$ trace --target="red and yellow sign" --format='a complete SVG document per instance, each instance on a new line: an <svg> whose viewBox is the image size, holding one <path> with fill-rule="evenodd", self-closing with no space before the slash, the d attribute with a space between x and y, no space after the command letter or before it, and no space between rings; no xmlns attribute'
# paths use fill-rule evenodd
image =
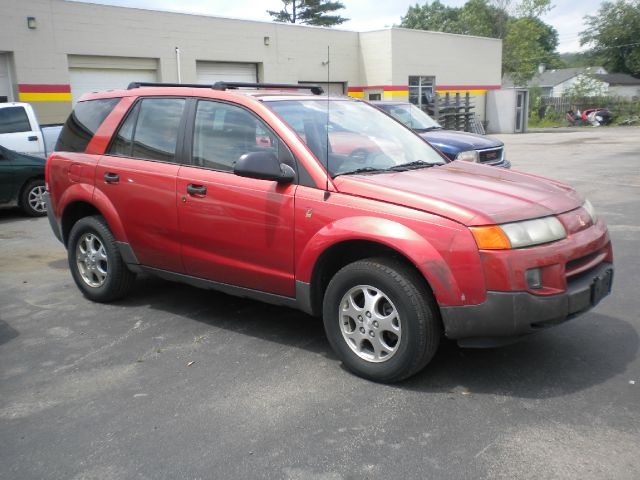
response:
<svg viewBox="0 0 640 480"><path fill-rule="evenodd" d="M502 88L498 85L439 85L435 87L435 91L440 95L445 95L448 93L452 95L459 93L462 95L466 94L467 92L471 95L482 95L486 94L488 90L496 90Z"/></svg>
<svg viewBox="0 0 640 480"><path fill-rule="evenodd" d="M70 102L72 99L70 85L66 84L18 84L19 97L19 101L24 102L33 102L44 101L48 102L53 101L63 101Z"/></svg>
<svg viewBox="0 0 640 480"><path fill-rule="evenodd" d="M357 98L366 98L365 93L381 93L381 98L405 97L409 96L409 86L379 85L373 85L371 86L356 86L348 88L348 95ZM451 96L459 93L463 95L468 92L471 95L482 95L486 94L488 90L500 89L500 85L437 85L434 90L440 95L446 95L448 92Z"/></svg>
<svg viewBox="0 0 640 480"><path fill-rule="evenodd" d="M370 86L357 86L348 88L348 95L357 98L365 98L365 91L375 91L369 93L381 93L381 97L408 97L408 86L379 85L374 85Z"/></svg>

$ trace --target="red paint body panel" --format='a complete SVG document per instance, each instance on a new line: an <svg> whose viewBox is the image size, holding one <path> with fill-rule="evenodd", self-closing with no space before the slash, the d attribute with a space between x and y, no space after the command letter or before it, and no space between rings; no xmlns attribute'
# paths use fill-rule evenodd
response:
<svg viewBox="0 0 640 480"><path fill-rule="evenodd" d="M179 170L177 183L180 236L182 243L182 255L187 274L220 282L292 297L295 293L294 264L294 205L296 185L281 186L274 182L239 177L231 173L184 166ZM191 195L187 193L187 184L207 187L206 195Z"/></svg>
<svg viewBox="0 0 640 480"><path fill-rule="evenodd" d="M104 197L113 205L124 227L125 238L135 252L140 263L153 267L183 273L184 269L180 252L181 240L177 217L176 183L179 165L118 157L105 156L101 157L96 170L95 197ZM106 173L116 173L120 178L119 183L108 183L103 179Z"/></svg>
<svg viewBox="0 0 640 480"><path fill-rule="evenodd" d="M506 223L531 218L536 218L560 213L577 208L583 201L573 189L548 180L518 172L460 161L456 161L443 166L398 173L337 177L336 184L338 190L345 193L379 199L380 201L403 205L446 217L469 226Z"/></svg>
<svg viewBox="0 0 640 480"><path fill-rule="evenodd" d="M394 205L385 205L373 200L341 194L332 194L325 200L323 191L300 186L296 194L296 252L298 256L296 263L296 279L310 283L314 266L319 256L328 248L339 243L352 240L365 240L383 244L397 251L412 261L428 280L439 303L443 305L458 305L468 302L480 303L486 297L480 262L475 242L468 229L457 223L444 218ZM312 210L311 217L307 217L308 209Z"/></svg>

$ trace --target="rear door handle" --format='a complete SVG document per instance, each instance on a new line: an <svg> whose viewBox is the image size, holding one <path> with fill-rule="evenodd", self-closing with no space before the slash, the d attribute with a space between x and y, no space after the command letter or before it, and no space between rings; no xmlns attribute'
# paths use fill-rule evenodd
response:
<svg viewBox="0 0 640 480"><path fill-rule="evenodd" d="M29 136L28 139L28 141L38 141L38 137L36 136Z"/></svg>
<svg viewBox="0 0 640 480"><path fill-rule="evenodd" d="M207 191L207 187L203 185L189 184L187 186L187 192L191 195L206 195Z"/></svg>
<svg viewBox="0 0 640 480"><path fill-rule="evenodd" d="M120 182L119 181L119 175L115 173L105 173L104 178L105 182L111 184Z"/></svg>

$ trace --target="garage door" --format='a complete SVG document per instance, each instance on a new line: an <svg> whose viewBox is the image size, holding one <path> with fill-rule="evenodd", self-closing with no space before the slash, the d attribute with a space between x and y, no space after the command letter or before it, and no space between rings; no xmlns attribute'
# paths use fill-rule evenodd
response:
<svg viewBox="0 0 640 480"><path fill-rule="evenodd" d="M136 81L143 82L157 82L157 59L122 57L69 56L69 69L72 99L74 105L84 93L107 90L126 88L130 82Z"/></svg>
<svg viewBox="0 0 640 480"><path fill-rule="evenodd" d="M251 82L257 82L257 65L254 63L233 63L217 62L200 61L196 62L197 80L198 84L203 84L207 85L222 81Z"/></svg>

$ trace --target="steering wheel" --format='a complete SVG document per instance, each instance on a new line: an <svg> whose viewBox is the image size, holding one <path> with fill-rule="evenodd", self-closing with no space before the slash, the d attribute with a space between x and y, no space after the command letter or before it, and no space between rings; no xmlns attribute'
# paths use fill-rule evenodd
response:
<svg viewBox="0 0 640 480"><path fill-rule="evenodd" d="M365 163L370 154L370 152L364 148L355 148L349 155L350 158L360 164Z"/></svg>

